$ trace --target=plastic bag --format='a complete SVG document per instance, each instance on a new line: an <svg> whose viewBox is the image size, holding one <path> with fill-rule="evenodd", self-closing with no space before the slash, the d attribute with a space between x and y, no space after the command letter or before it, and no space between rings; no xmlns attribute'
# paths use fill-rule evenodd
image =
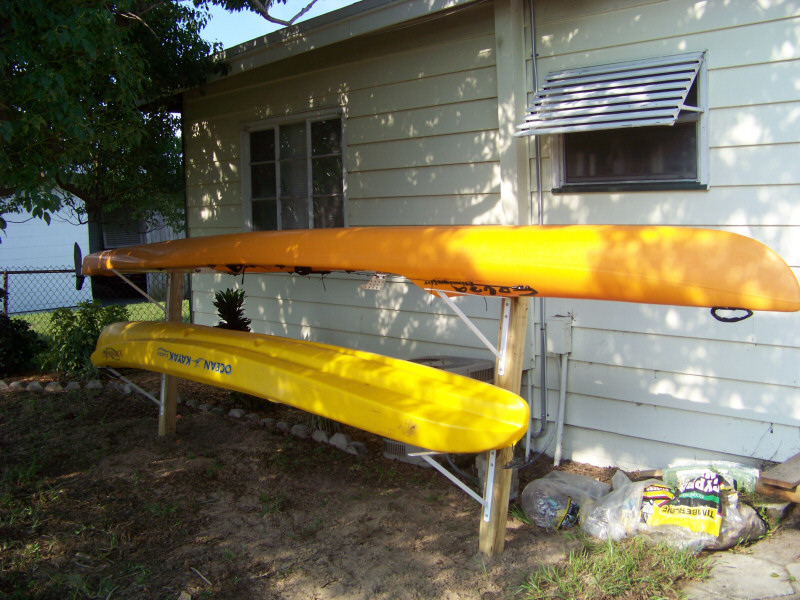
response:
<svg viewBox="0 0 800 600"><path fill-rule="evenodd" d="M702 471L698 476L685 482L673 499L654 507L652 513L647 519L647 525L654 527L666 525L676 525L699 534L706 534L715 538L719 535L722 518L720 509L721 477L717 474L710 471Z"/></svg>
<svg viewBox="0 0 800 600"><path fill-rule="evenodd" d="M759 469L729 461L683 461L671 464L668 468L662 470L662 480L674 488L680 487L687 481L696 478L706 471L710 471L723 477L729 486L737 490L749 493L755 492L756 482L760 474Z"/></svg>
<svg viewBox="0 0 800 600"><path fill-rule="evenodd" d="M658 480L647 480L640 482L634 482L623 485L598 500L591 500L584 505L581 514L580 523L581 529L591 536L603 539L619 540L637 533L642 526L643 490L650 488L668 491L668 487Z"/></svg>
<svg viewBox="0 0 800 600"><path fill-rule="evenodd" d="M577 523L581 506L592 500L597 500L609 492L610 486L587 476L573 474L557 471L553 471L542 478L532 481L524 488L521 498L523 510L537 525L552 530L570 528Z"/></svg>
<svg viewBox="0 0 800 600"><path fill-rule="evenodd" d="M738 544L756 540L766 534L767 527L754 508L746 504L739 503L738 493L732 492L722 496L722 521L719 535L713 543L705 547L711 550L725 550Z"/></svg>

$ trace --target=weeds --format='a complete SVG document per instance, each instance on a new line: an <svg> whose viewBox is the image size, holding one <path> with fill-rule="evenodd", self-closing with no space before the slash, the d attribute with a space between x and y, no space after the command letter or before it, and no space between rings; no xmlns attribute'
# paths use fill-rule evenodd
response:
<svg viewBox="0 0 800 600"><path fill-rule="evenodd" d="M260 493L259 500L261 507L260 513L262 517L267 514L277 514L282 512L285 510L287 503L285 498L280 493L272 494Z"/></svg>
<svg viewBox="0 0 800 600"><path fill-rule="evenodd" d="M582 549L571 552L566 563L542 568L530 575L517 591L517 597L526 600L562 599L587 600L605 600L616 597L637 598L677 598L679 582L694 579L702 579L708 576L707 561L691 553L662 545L652 545L639 538L615 542L611 541L599 542L584 536Z"/></svg>

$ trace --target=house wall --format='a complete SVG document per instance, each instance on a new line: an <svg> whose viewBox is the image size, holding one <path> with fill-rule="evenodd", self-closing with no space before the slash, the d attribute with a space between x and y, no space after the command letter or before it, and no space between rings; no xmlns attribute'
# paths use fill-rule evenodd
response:
<svg viewBox="0 0 800 600"><path fill-rule="evenodd" d="M530 40L529 13L518 19L502 9L524 5L516 0L497 0L363 37L229 77L185 98L189 224L190 237L242 230L240 134L244 123L340 106L345 108L348 215L349 225L537 222L534 143L527 140L528 171L517 176L531 179L517 199L506 189L518 158L508 154L508 115L519 111L519 100L505 83L514 72L504 60L515 23ZM786 3L601 0L592 2L534 1L539 72L706 49L709 74L709 187L708 191L552 194L550 139L542 137L543 221L549 224L594 223L661 224L723 228L759 239L779 252L800 275L800 245L798 241L800 174L799 9ZM660 467L679 459L783 460L800 450L800 315L761 313L739 324L721 324L701 309L547 299L544 316L572 315L572 346L568 368L564 458L631 469ZM192 283L195 322L214 325L213 290L243 286L253 330L371 350L402 358L434 354L489 357L476 339L440 301L399 279L391 279L380 293L359 289L366 275L307 277L277 275L240 277L197 275ZM491 340L497 334L498 301L463 297L457 301ZM556 356L547 358L549 422L555 418L560 387ZM533 90L530 42L518 59L529 92ZM540 306L535 301L527 353L533 357ZM542 360L528 359L529 381L538 386ZM539 415L539 391L535 391L532 413Z"/></svg>
<svg viewBox="0 0 800 600"><path fill-rule="evenodd" d="M345 159L349 225L513 223L520 217L516 206L501 201L494 8L490 2L425 20L412 27L399 27L324 49L301 62L262 67L209 86L203 93L186 98L189 223L190 236L235 232L242 230L240 133L244 123L342 106L345 111ZM213 290L243 286L246 292L246 309L254 330L364 349L404 358L433 354L491 358L476 338L441 301L402 280L391 277L382 292L361 290L369 275L309 277L275 275L234 277L204 275L193 277L193 305L196 323L215 324L217 320L212 304ZM500 307L496 299L462 298L457 301L490 340L495 338Z"/></svg>
<svg viewBox="0 0 800 600"><path fill-rule="evenodd" d="M0 244L0 271L59 269L73 269L73 245L77 242L85 254L88 244L88 229L86 224L77 225L66 210L52 215L50 224L26 214L6 215L8 222ZM74 305L79 301L92 300L89 285L80 291L74 290L74 275L59 273L41 273L37 274L8 274L7 307L9 314L14 314Z"/></svg>
<svg viewBox="0 0 800 600"><path fill-rule="evenodd" d="M550 139L543 136L544 222L551 224L598 223L680 225L719 228L753 237L773 248L800 274L800 93L800 7L791 3L606 0L588 3L535 0L535 23L539 78L553 70L707 49L709 106L709 187L707 191L552 194ZM703 310L610 303L547 300L546 315L571 314L574 319L572 351L569 364L564 455L582 461L628 467L658 467L679 459L783 460L800 451L800 315L761 313L739 324L721 324ZM555 360L550 358L551 382L557 387ZM550 406L555 406L556 390L550 389Z"/></svg>

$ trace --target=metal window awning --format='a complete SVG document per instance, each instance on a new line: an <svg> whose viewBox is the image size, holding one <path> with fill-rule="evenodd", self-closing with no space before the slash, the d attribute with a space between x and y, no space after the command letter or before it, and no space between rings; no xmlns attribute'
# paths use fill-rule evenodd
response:
<svg viewBox="0 0 800 600"><path fill-rule="evenodd" d="M681 110L699 111L697 107L684 105L704 59L704 51L671 56L550 72L547 76L540 90L536 91L523 122L517 128L517 136L574 132L617 128L674 124Z"/></svg>

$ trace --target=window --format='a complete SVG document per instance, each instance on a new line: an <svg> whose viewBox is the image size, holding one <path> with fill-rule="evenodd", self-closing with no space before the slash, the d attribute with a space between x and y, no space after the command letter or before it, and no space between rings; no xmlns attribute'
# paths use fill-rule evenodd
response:
<svg viewBox="0 0 800 600"><path fill-rule="evenodd" d="M345 227L345 205L342 136L342 119L340 115L326 115L300 120L248 126L243 135L243 152L246 173L243 188L245 229L260 230L276 230Z"/></svg>
<svg viewBox="0 0 800 600"><path fill-rule="evenodd" d="M519 135L553 134L553 192L585 191L675 189L704 189L707 183L706 84L704 53L687 54L550 73L530 106L525 123L519 126Z"/></svg>

